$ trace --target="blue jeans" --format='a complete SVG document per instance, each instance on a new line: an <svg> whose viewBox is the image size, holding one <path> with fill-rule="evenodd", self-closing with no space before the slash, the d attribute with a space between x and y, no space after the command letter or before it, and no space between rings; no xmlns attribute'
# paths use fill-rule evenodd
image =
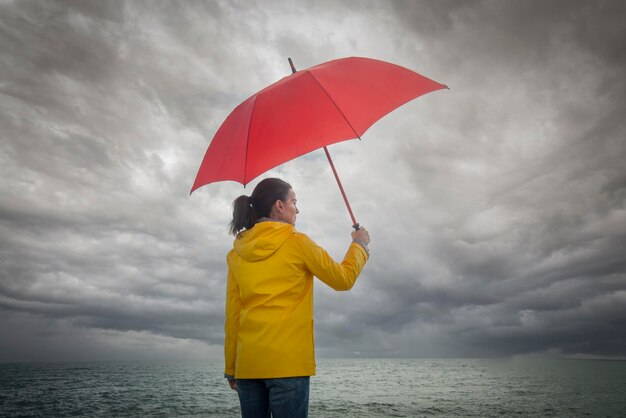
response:
<svg viewBox="0 0 626 418"><path fill-rule="evenodd" d="M237 379L237 390L241 407L242 418L308 418L308 409L310 377L305 377L276 378L268 379Z"/></svg>

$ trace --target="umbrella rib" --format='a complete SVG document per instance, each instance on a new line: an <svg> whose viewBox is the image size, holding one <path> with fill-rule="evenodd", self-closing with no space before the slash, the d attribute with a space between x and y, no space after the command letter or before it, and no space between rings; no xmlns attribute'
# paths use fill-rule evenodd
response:
<svg viewBox="0 0 626 418"><path fill-rule="evenodd" d="M341 109L334 100L332 96L330 94L319 81L314 75L314 74L309 71L306 71L315 81L333 104L337 110L341 115L348 125L352 130L357 138L361 140L360 136L354 128Z"/></svg>
<svg viewBox="0 0 626 418"><path fill-rule="evenodd" d="M247 171L248 155L248 151L250 139L250 135L251 127L253 119L254 111L256 106L256 102L257 96L254 96L254 99L251 112L250 115L247 132L246 137L246 148L245 153L244 168L243 185L245 189L245 187L247 183Z"/></svg>

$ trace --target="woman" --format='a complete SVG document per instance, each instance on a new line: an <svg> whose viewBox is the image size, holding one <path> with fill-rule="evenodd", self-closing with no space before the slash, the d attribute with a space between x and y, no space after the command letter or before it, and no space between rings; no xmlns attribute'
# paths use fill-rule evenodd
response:
<svg viewBox="0 0 626 418"><path fill-rule="evenodd" d="M295 228L297 210L295 194L289 184L277 178L269 178L260 182L249 196L242 195L234 201L230 232L236 236L233 249L227 255L228 273L225 331L225 375L232 389L238 392L243 417L306 417L308 413L309 377L315 374L313 330L313 275L336 290L348 290L353 286L368 258L369 233L363 228L351 233L353 239L342 262L337 263L320 247L304 234L297 232Z"/></svg>

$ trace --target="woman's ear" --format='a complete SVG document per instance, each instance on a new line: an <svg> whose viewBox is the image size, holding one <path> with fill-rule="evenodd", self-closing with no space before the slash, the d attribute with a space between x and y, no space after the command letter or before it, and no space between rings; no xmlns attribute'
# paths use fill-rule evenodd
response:
<svg viewBox="0 0 626 418"><path fill-rule="evenodd" d="M284 211L285 207L284 208L284 204L280 199L275 201L274 206L275 210L279 213L281 213Z"/></svg>

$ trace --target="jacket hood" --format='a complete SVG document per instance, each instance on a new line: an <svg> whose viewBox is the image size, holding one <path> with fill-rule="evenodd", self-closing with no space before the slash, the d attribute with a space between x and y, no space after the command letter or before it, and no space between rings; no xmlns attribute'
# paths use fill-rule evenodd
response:
<svg viewBox="0 0 626 418"><path fill-rule="evenodd" d="M239 237L235 239L233 247L235 252L247 261L257 261L265 259L269 257L277 251L287 240L292 235L296 232L295 227L287 223L275 221L264 221L258 223L253 227L241 233Z"/></svg>

